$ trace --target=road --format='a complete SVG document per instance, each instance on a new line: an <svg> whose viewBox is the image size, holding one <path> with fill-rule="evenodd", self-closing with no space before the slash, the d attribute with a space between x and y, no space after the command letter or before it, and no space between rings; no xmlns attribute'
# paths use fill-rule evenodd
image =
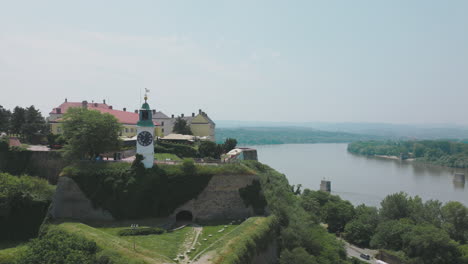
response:
<svg viewBox="0 0 468 264"><path fill-rule="evenodd" d="M375 258L374 257L377 253L377 251L375 250L360 248L347 242L343 240L342 240L345 244L346 252L347 250L347 255L350 257L355 257L365 262L374 264L377 263ZM360 257L360 253L361 255L362 253L367 254L371 256L371 258L370 260L366 260Z"/></svg>

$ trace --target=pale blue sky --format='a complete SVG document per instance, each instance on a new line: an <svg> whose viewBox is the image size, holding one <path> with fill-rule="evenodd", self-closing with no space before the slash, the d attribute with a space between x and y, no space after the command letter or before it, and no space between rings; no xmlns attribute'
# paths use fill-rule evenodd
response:
<svg viewBox="0 0 468 264"><path fill-rule="evenodd" d="M332 1L107 1L0 1L0 104L10 108L16 105L36 105L46 114L66 97L71 101L107 99L115 108L137 109L139 105L139 90L145 87L151 89L150 105L169 114L190 113L202 107L214 120L232 120L360 122L417 123L454 123L468 125L468 1L412 1L404 0Z"/></svg>

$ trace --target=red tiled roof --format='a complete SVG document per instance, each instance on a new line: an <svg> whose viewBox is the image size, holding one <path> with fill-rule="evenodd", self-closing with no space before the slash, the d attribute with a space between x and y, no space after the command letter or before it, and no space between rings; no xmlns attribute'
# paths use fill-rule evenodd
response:
<svg viewBox="0 0 468 264"><path fill-rule="evenodd" d="M139 114L137 113L118 110L110 109L108 105L106 104L92 103L88 103L88 109L93 110L97 110L103 113L108 113L116 117L119 123L125 124L136 125L139 119ZM67 102L62 104L57 108L61 108L61 112L62 114L66 113L69 108L74 107L82 107L82 103L78 102ZM56 107L50 114L57 114ZM154 121L153 122L155 126L159 126L160 124ZM57 119L58 122L62 119Z"/></svg>
<svg viewBox="0 0 468 264"><path fill-rule="evenodd" d="M53 109L50 113L51 114L58 114L57 111L58 108L62 109L61 110L61 113L66 113L69 107L82 107L82 103L80 102L63 102L59 107ZM109 105L102 103L88 103L88 108L92 108L109 109Z"/></svg>
<svg viewBox="0 0 468 264"><path fill-rule="evenodd" d="M14 137L10 137L12 138L9 138L9 145L10 147L15 146L21 146L21 143L18 138Z"/></svg>

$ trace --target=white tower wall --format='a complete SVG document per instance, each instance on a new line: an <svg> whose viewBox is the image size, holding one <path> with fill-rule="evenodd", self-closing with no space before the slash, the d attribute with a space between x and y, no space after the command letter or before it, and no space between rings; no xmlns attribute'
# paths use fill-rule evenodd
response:
<svg viewBox="0 0 468 264"><path fill-rule="evenodd" d="M154 159L154 142L153 140L152 143L147 146L144 146L140 145L137 141L137 153L143 156L144 159L143 159L142 163L144 164L145 168L151 168L153 167ZM146 131L148 132L152 135L152 139L154 140L154 127L142 127L138 126L137 129L137 137L140 132Z"/></svg>

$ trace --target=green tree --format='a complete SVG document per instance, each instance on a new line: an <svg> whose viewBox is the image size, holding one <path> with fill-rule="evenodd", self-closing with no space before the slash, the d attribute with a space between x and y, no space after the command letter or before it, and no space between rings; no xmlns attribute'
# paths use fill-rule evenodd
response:
<svg viewBox="0 0 468 264"><path fill-rule="evenodd" d="M316 223L318 223L320 218L320 204L316 198L311 194L313 192L309 189L305 189L300 197L301 197L300 202L301 205L307 213L309 213Z"/></svg>
<svg viewBox="0 0 468 264"><path fill-rule="evenodd" d="M378 211L375 207L368 207L364 205L360 205L355 208L355 218L346 224L345 229L345 238L352 243L358 245L362 247L369 247L370 242L371 238L374 233L377 226L379 222L379 218Z"/></svg>
<svg viewBox="0 0 468 264"><path fill-rule="evenodd" d="M466 244L464 245L460 245L458 248L461 254L460 263L461 264L468 264L468 245Z"/></svg>
<svg viewBox="0 0 468 264"><path fill-rule="evenodd" d="M40 111L35 108L34 106L29 106L31 107L26 108L24 113L25 123L22 125L20 130L23 137L26 141L31 142L31 141L35 135L46 135L48 132L48 128L45 121L44 117L41 115Z"/></svg>
<svg viewBox="0 0 468 264"><path fill-rule="evenodd" d="M63 136L67 143L65 149L68 156L72 158L79 158L92 159L108 151L112 151L118 149L120 146L119 134L121 130L121 126L115 117L107 113L102 114L98 111L81 108L70 108L64 116L63 119Z"/></svg>
<svg viewBox="0 0 468 264"><path fill-rule="evenodd" d="M177 117L174 123L173 130L174 133L186 135L191 135L193 134L189 125L188 125L186 120L181 117Z"/></svg>
<svg viewBox="0 0 468 264"><path fill-rule="evenodd" d="M236 148L237 144L237 140L233 138L227 138L224 143L223 145L223 149L224 153L226 153L235 148Z"/></svg>
<svg viewBox="0 0 468 264"><path fill-rule="evenodd" d="M431 225L422 225L420 226L414 226L410 231L405 233L402 235L403 241L403 250L408 257L412 258L411 262L414 263L448 264L459 263L458 261L461 256L460 252L458 249L458 245L455 241L451 240L447 233L442 230Z"/></svg>
<svg viewBox="0 0 468 264"><path fill-rule="evenodd" d="M447 203L441 208L443 221L443 228L450 236L453 239L464 244L468 241L468 209L464 205L459 202L452 201Z"/></svg>
<svg viewBox="0 0 468 264"><path fill-rule="evenodd" d="M320 262L317 262L316 257L309 254L305 249L301 247L297 247L290 251L287 249L283 251L282 252L280 258L280 264L317 264Z"/></svg>
<svg viewBox="0 0 468 264"><path fill-rule="evenodd" d="M419 143L415 143L413 146L413 154L415 158L423 157L426 150L425 146L424 145Z"/></svg>
<svg viewBox="0 0 468 264"><path fill-rule="evenodd" d="M332 233L345 231L344 230L345 225L354 217L354 206L348 201L344 201L342 200L337 202L329 202L325 204L321 211L322 218L328 226L328 230Z"/></svg>
<svg viewBox="0 0 468 264"><path fill-rule="evenodd" d="M217 159L219 159L222 151L221 146L211 141L202 141L200 144L199 148L198 150L201 157L209 157Z"/></svg>
<svg viewBox="0 0 468 264"><path fill-rule="evenodd" d="M8 132L10 127L10 123L11 113L10 111L4 108L0 104L0 133L3 132Z"/></svg>
<svg viewBox="0 0 468 264"><path fill-rule="evenodd" d="M10 132L14 134L21 134L23 124L26 122L26 114L25 116L26 111L24 108L17 106L14 109L12 115L11 113L10 126Z"/></svg>
<svg viewBox="0 0 468 264"><path fill-rule="evenodd" d="M372 237L370 244L371 248L381 248L393 250L397 251L402 249L403 245L403 240L402 236L411 230L413 226L408 219L402 219L398 220L390 220L382 222L377 226L375 233Z"/></svg>
<svg viewBox="0 0 468 264"><path fill-rule="evenodd" d="M384 198L381 203L380 215L385 218L395 220L407 217L409 217L410 211L410 202L408 198L406 193L400 192L393 194L389 195Z"/></svg>

